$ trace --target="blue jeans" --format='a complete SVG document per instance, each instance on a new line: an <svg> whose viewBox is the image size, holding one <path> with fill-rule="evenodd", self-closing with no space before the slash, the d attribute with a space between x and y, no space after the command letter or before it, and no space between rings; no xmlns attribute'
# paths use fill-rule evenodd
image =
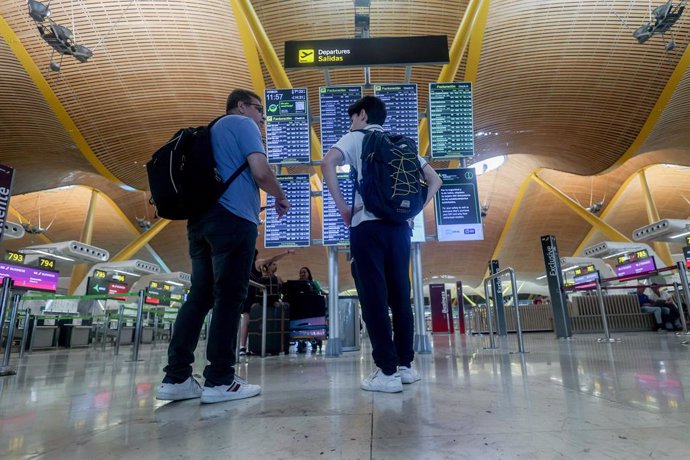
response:
<svg viewBox="0 0 690 460"><path fill-rule="evenodd" d="M207 358L210 363L205 367L204 374L207 386L226 385L232 383L234 376L235 354L237 334L242 306L247 294L250 270L253 259L258 227L254 223L236 216L218 203L210 211L197 220L189 221L187 226L190 258L192 262L192 285L187 299L178 312L172 337L168 350L168 365L164 368L166 379L172 383L182 382L191 376L195 350L204 320L209 310L213 309L207 342Z"/></svg>
<svg viewBox="0 0 690 460"><path fill-rule="evenodd" d="M409 367L414 357L413 343L414 337L414 322L410 299L410 283L408 271L410 256L410 229L408 223L395 223L376 220L364 222L350 229L351 250L353 258L352 270L362 309L362 314L372 346L372 356L376 365L387 375L395 373L398 365ZM392 313L393 322L392 326L389 315L389 307Z"/></svg>

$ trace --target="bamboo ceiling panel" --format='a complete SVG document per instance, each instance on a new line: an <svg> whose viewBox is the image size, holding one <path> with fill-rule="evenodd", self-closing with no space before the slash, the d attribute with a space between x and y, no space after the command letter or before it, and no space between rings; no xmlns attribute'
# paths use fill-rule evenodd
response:
<svg viewBox="0 0 690 460"><path fill-rule="evenodd" d="M73 13L77 41L94 49L94 56L83 65L70 57L63 59L61 79L55 79L48 69L49 59L45 52L50 48L40 37L26 11L26 2L22 0L3 2L0 11L21 38L23 43L101 162L121 181L138 188L146 188L145 173L141 165L150 158L151 154L181 126L205 123L224 112L227 93L235 87L250 87L246 61L228 0L189 0L174 2L160 0L127 2L115 0L76 2L61 0L51 2L52 19L61 24L71 26Z"/></svg>
<svg viewBox="0 0 690 460"><path fill-rule="evenodd" d="M54 187L69 179L71 172L80 170L91 172L95 171L80 153L65 130L56 117L35 85L4 40L0 40L0 61L2 68L0 75L0 140L0 162L15 169L13 192L18 194L40 189ZM44 174L46 170L50 171L49 175Z"/></svg>
<svg viewBox="0 0 690 460"><path fill-rule="evenodd" d="M556 1L552 2L493 0L491 4L484 40L475 95L475 128L498 134L481 139L482 147L493 149L499 154L525 153L539 156L542 166L582 174L596 173L613 164L627 149L639 132L677 63L682 51L666 54L661 44L654 41L640 46L631 36L632 26L626 28L616 14L636 26L648 17L648 1ZM677 42L684 47L688 41L687 14L674 28Z"/></svg>

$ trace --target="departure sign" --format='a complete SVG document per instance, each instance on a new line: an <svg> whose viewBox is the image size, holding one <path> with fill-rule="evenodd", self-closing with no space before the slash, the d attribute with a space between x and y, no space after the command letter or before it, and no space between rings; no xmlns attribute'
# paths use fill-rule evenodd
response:
<svg viewBox="0 0 690 460"><path fill-rule="evenodd" d="M418 123L419 125L418 111L417 84L389 84L387 85L375 85L375 95L381 99L386 105L387 117L383 127L385 131L389 131L395 134L401 134L411 138L418 144Z"/></svg>
<svg viewBox="0 0 690 460"><path fill-rule="evenodd" d="M349 229L345 224L326 185L325 180L323 183L323 215L322 219L323 237L323 245L328 246L349 245ZM351 200L353 189L353 183L350 177L349 173L338 173L337 176L340 189L346 200Z"/></svg>
<svg viewBox="0 0 690 460"><path fill-rule="evenodd" d="M51 270L55 269L55 265L56 261L53 259L46 258L42 257L39 257L38 262L38 264L39 268L43 268Z"/></svg>
<svg viewBox="0 0 690 460"><path fill-rule="evenodd" d="M292 89L267 89L265 93L266 115L266 137L268 161L273 164L302 164L310 162L310 128L308 114L307 92L306 88L294 88Z"/></svg>
<svg viewBox="0 0 690 460"><path fill-rule="evenodd" d="M264 239L264 247L268 248L285 247L309 247L311 242L310 223L310 207L311 195L309 175L284 175L276 176L291 206L290 212L279 220L275 208L275 197L267 196L267 206Z"/></svg>
<svg viewBox="0 0 690 460"><path fill-rule="evenodd" d="M5 260L9 262L20 263L18 264L23 264L25 260L25 256L23 253L7 250L5 253Z"/></svg>
<svg viewBox="0 0 690 460"><path fill-rule="evenodd" d="M483 229L481 219L476 175L473 168L462 168L458 169L442 169L437 171L444 182L437 194L435 200L437 235L439 241L458 241L483 240Z"/></svg>
<svg viewBox="0 0 690 460"><path fill-rule="evenodd" d="M348 107L362 97L362 87L321 87L319 95L320 109L320 125L322 149L322 155L325 156L329 149L344 135L349 132L351 121L347 113Z"/></svg>
<svg viewBox="0 0 690 460"><path fill-rule="evenodd" d="M452 158L473 157L474 151L473 115L472 90L470 81L460 83L430 83L429 90L429 114L431 153L432 158L439 158L443 159Z"/></svg>

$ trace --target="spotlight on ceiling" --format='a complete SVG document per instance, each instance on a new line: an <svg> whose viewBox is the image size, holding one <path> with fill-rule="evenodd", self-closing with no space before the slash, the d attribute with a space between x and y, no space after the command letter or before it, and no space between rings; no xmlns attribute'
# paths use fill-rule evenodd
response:
<svg viewBox="0 0 690 460"><path fill-rule="evenodd" d="M82 45L77 44L72 47L72 54L79 62L83 63L87 61L93 54L92 50Z"/></svg>
<svg viewBox="0 0 690 460"><path fill-rule="evenodd" d="M51 13L49 7L50 1L45 5L39 1L33 0L28 1L29 14L31 18L38 22L42 22L49 17Z"/></svg>

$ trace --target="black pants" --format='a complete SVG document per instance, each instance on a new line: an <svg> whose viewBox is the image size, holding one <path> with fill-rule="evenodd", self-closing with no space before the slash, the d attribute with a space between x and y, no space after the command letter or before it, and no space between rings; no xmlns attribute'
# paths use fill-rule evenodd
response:
<svg viewBox="0 0 690 460"><path fill-rule="evenodd" d="M364 222L350 229L350 239L353 258L353 275L362 307L362 315L365 322L372 346L372 355L375 363L387 376L397 371L397 365L410 366L414 356L413 346L414 332L414 324L410 298L410 284L408 271L410 258L410 229L408 223L390 223L376 220ZM392 313L393 321L392 328L389 315L389 307Z"/></svg>
<svg viewBox="0 0 690 460"><path fill-rule="evenodd" d="M189 296L178 312L173 335L168 351L168 364L164 370L168 378L176 382L185 381L192 373L192 365L197 344L204 319L212 307L213 313L207 340L207 358L210 363L205 367L204 376L210 386L231 384L234 377L235 353L240 314L246 295L257 234L256 225L231 213L220 204L216 204L208 213L198 220L188 223L189 252L192 262L192 284Z"/></svg>

